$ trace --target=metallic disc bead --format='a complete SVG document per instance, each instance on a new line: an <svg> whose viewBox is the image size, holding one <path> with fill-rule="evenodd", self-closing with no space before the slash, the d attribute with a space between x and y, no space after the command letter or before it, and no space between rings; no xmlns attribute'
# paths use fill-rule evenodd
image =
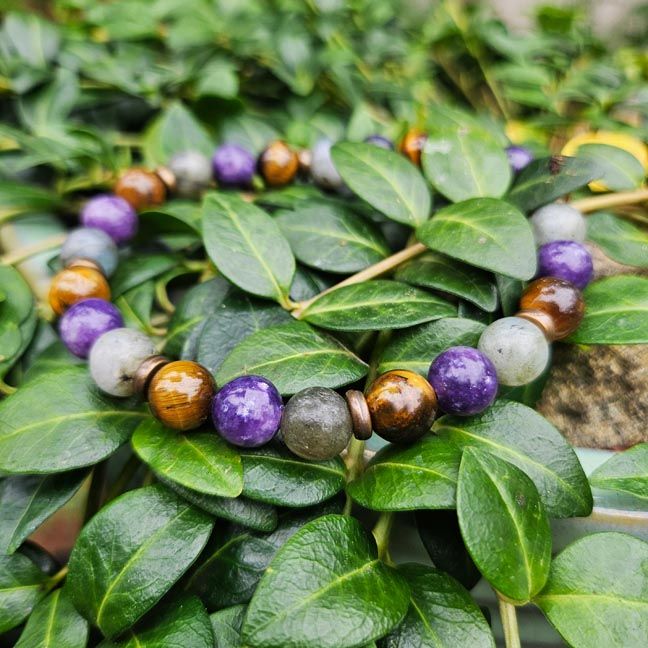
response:
<svg viewBox="0 0 648 648"><path fill-rule="evenodd" d="M97 298L109 301L111 294L109 285L103 274L95 267L88 267L81 262L63 269L55 275L52 281L49 293L49 304L57 315L62 315L69 307L78 302L90 298Z"/></svg>
<svg viewBox="0 0 648 648"><path fill-rule="evenodd" d="M421 157L422 151L428 138L427 134L419 129L415 128L411 128L405 135L400 144L400 152L410 159L411 162L418 166L421 164Z"/></svg>
<svg viewBox="0 0 648 648"><path fill-rule="evenodd" d="M300 149L297 154L299 163L299 173L307 177L310 173L312 160L312 153L310 149Z"/></svg>
<svg viewBox="0 0 648 648"><path fill-rule="evenodd" d="M108 234L117 245L126 242L135 236L138 228L138 217L132 205L121 197L116 195L104 194L95 197L87 201L82 210L80 217L81 224L88 228L97 228Z"/></svg>
<svg viewBox="0 0 648 648"><path fill-rule="evenodd" d="M212 179L212 170L211 163L208 157L197 151L186 151L175 154L169 162L168 166L175 176L176 182L176 191L179 196L189 198L194 198L200 195L203 191L209 187Z"/></svg>
<svg viewBox="0 0 648 648"><path fill-rule="evenodd" d="M345 396L353 424L353 428L354 436L359 440L366 440L370 438L372 434L372 426L370 412L364 395L361 391L355 390L347 390Z"/></svg>
<svg viewBox="0 0 648 648"><path fill-rule="evenodd" d="M299 168L299 159L296 153L283 141L275 141L266 148L260 155L258 165L259 171L267 184L274 187L278 187L283 186L291 182L295 177Z"/></svg>
<svg viewBox="0 0 648 648"><path fill-rule="evenodd" d="M139 210L159 205L165 201L166 195L166 188L164 183L158 175L143 168L133 168L125 172L119 179L115 186L114 193L128 202L134 209Z"/></svg>
<svg viewBox="0 0 648 648"><path fill-rule="evenodd" d="M582 243L586 236L586 222L581 212L567 204L553 203L540 208L533 213L530 220L533 230L536 245L540 246L553 241L576 241Z"/></svg>
<svg viewBox="0 0 648 648"><path fill-rule="evenodd" d="M65 267L78 259L85 259L96 263L106 277L111 276L117 267L118 261L118 252L117 247L110 235L98 228L81 227L71 231L68 235L60 251L60 259Z"/></svg>
<svg viewBox="0 0 648 648"><path fill-rule="evenodd" d="M149 384L148 391L148 399L150 408L154 416L166 426L179 431L186 431L194 429L203 424L209 416L211 403L215 389L215 385L212 375L206 368L195 362L181 360L168 363L158 369L154 374Z"/></svg>
<svg viewBox="0 0 648 648"><path fill-rule="evenodd" d="M161 179L164 184L167 191L172 193L176 191L177 185L177 180L175 174L172 169L168 166L160 166L155 168L154 173Z"/></svg>
<svg viewBox="0 0 648 648"><path fill-rule="evenodd" d="M139 366L134 374L133 381L134 392L141 395L144 399L148 398L148 388L151 380L158 370L170 362L169 359L161 355L152 355L145 359Z"/></svg>
<svg viewBox="0 0 648 648"><path fill-rule="evenodd" d="M581 290L587 286L593 277L593 263L591 255L585 246L575 241L555 241L542 245L538 251L538 277L554 277L568 281Z"/></svg>
<svg viewBox="0 0 648 648"><path fill-rule="evenodd" d="M408 443L416 440L429 431L433 423L437 408L437 398L434 390L427 380L413 372L405 370L395 370L384 373L375 380L368 390L366 398L371 417L373 430L384 439L393 443Z"/></svg>

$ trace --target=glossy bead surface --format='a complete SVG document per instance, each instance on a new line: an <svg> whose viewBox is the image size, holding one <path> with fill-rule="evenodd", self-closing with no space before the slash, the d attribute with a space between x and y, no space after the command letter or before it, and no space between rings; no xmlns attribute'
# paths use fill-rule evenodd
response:
<svg viewBox="0 0 648 648"><path fill-rule="evenodd" d="M136 234L138 226L138 217L131 204L119 196L106 194L97 196L89 200L82 209L80 220L85 227L100 229L109 235L116 244L121 244L131 239Z"/></svg>
<svg viewBox="0 0 648 648"><path fill-rule="evenodd" d="M509 146L506 150L507 157L511 168L514 172L519 172L531 163L534 159L533 153L527 148L519 146Z"/></svg>
<svg viewBox="0 0 648 648"><path fill-rule="evenodd" d="M553 339L558 340L565 338L577 329L583 317L585 310L585 303L581 292L572 283L552 277L545 277L531 282L523 293L520 300L520 311L540 311L550 316L553 323Z"/></svg>
<svg viewBox="0 0 648 648"><path fill-rule="evenodd" d="M478 345L479 350L486 355L494 365L499 383L508 386L517 386L526 384L540 376L547 366L550 353L549 344L540 328L526 319L519 317L505 317L494 322L485 329L480 338Z"/></svg>
<svg viewBox="0 0 648 648"><path fill-rule="evenodd" d="M175 154L168 163L169 168L175 176L177 194L182 197L193 198L198 196L209 186L212 179L212 167L209 158L201 153L196 151L186 151Z"/></svg>
<svg viewBox="0 0 648 648"><path fill-rule="evenodd" d="M266 148L261 154L259 158L259 170L262 176L268 185L276 187L283 186L291 182L295 177L299 169L299 159L296 153L283 141L275 141Z"/></svg>
<svg viewBox="0 0 648 648"><path fill-rule="evenodd" d="M286 446L295 454L305 459L322 460L333 458L345 449L352 435L352 421L344 398L330 389L321 387L311 387L298 392L287 402L281 422L281 435Z"/></svg>
<svg viewBox="0 0 648 648"><path fill-rule="evenodd" d="M331 149L334 143L327 139L320 139L313 147L311 153L311 164L310 171L314 182L321 187L326 189L338 191L347 189L333 162L331 155Z"/></svg>
<svg viewBox="0 0 648 648"><path fill-rule="evenodd" d="M430 430L437 410L437 399L434 389L424 378L413 372L405 370L395 370L384 373L373 382L366 395L367 404L370 412L374 432L389 442L397 443L401 442L405 443L414 441Z"/></svg>
<svg viewBox="0 0 648 648"><path fill-rule="evenodd" d="M540 246L553 241L564 240L571 240L583 243L586 236L586 223L584 217L579 211L567 204L555 203L542 207L533 213L530 219L534 234L536 245Z"/></svg>
<svg viewBox="0 0 648 648"><path fill-rule="evenodd" d="M179 431L185 431L195 429L208 419L215 387L215 383L209 371L199 364L191 361L180 360L166 364L157 370L150 381L148 389L148 402L154 416L166 426Z"/></svg>
<svg viewBox="0 0 648 648"><path fill-rule="evenodd" d="M89 359L89 368L91 376L99 388L106 393L118 397L126 397L131 396L136 392L133 379L139 367L146 358L155 354L156 350L152 340L142 332L127 328L117 328L105 333L98 338L90 350Z"/></svg>
<svg viewBox="0 0 648 648"><path fill-rule="evenodd" d="M355 390L349 390L345 393L345 397L353 425L354 436L360 440L366 440L370 438L372 434L372 426L371 417L365 396L361 391Z"/></svg>
<svg viewBox="0 0 648 648"><path fill-rule="evenodd" d="M92 298L78 302L69 308L62 316L59 322L59 331L63 342L68 350L78 357L83 358L87 357L93 344L100 336L109 331L124 326L123 318L118 308L108 301L102 299Z"/></svg>
<svg viewBox="0 0 648 648"><path fill-rule="evenodd" d="M223 386L215 395L212 405L212 419L217 432L228 442L241 447L257 447L268 443L276 434L280 426L283 409L283 402L280 394L271 382L261 376L247 375L235 379Z"/></svg>
<svg viewBox="0 0 648 648"><path fill-rule="evenodd" d="M385 137L377 134L375 134L367 137L364 141L366 143L372 144L380 148L383 148L387 150L394 150L394 145L392 141Z"/></svg>
<svg viewBox="0 0 648 648"><path fill-rule="evenodd" d="M492 363L485 355L475 348L464 346L456 346L448 349L436 357L429 370L428 379L435 391L440 408L446 413L458 415L471 415L479 413L491 405L495 399L498 389L496 370Z"/></svg>
<svg viewBox="0 0 648 648"><path fill-rule="evenodd" d="M219 184L226 187L247 187L251 185L255 173L256 161L254 156L247 150L235 144L223 144L217 148L212 157L212 166L214 177Z"/></svg>
<svg viewBox="0 0 648 648"><path fill-rule="evenodd" d="M71 231L68 235L60 251L61 262L65 266L77 259L86 259L96 263L107 277L112 275L118 265L118 251L115 243L108 233L98 228L81 227Z"/></svg>
<svg viewBox="0 0 648 648"><path fill-rule="evenodd" d="M61 315L72 305L89 298L99 298L109 301L111 295L110 288L106 279L100 271L92 267L73 265L58 272L53 278L49 293L49 303L56 314Z"/></svg>
<svg viewBox="0 0 648 648"><path fill-rule="evenodd" d="M158 175L145 169L139 168L134 168L125 172L119 179L115 186L115 194L121 197L129 203L134 209L139 210L155 206L160 205L165 201L166 195L166 188L164 183Z"/></svg>
<svg viewBox="0 0 648 648"><path fill-rule="evenodd" d="M593 264L591 255L583 245L574 241L553 241L540 247L538 254L538 277L555 277L570 282L580 289L584 289L593 278Z"/></svg>
<svg viewBox="0 0 648 648"><path fill-rule="evenodd" d="M405 135L400 144L400 152L409 158L411 162L420 167L422 151L428 138L426 133L416 128L411 128Z"/></svg>

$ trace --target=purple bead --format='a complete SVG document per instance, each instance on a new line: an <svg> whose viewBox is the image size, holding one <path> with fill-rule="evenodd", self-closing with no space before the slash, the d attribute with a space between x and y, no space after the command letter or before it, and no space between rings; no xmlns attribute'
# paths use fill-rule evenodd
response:
<svg viewBox="0 0 648 648"><path fill-rule="evenodd" d="M94 343L99 337L110 330L123 327L124 323L121 313L113 304L105 300L97 298L90 298L78 302L69 308L62 316L59 323L59 329L62 340L70 352L81 358L87 358Z"/></svg>
<svg viewBox="0 0 648 648"><path fill-rule="evenodd" d="M267 443L274 437L280 426L284 406L281 396L272 383L260 376L249 375L237 378L226 384L216 393L212 405L212 416L215 428L221 436L232 444L243 447L256 447Z"/></svg>
<svg viewBox="0 0 648 648"><path fill-rule="evenodd" d="M215 178L218 183L224 186L249 186L252 182L256 166L256 160L254 156L244 148L234 144L225 144L217 148L212 158L212 166Z"/></svg>
<svg viewBox="0 0 648 648"><path fill-rule="evenodd" d="M519 146L511 146L506 149L506 152L510 166L515 173L520 171L533 161L534 157L533 153L527 148Z"/></svg>
<svg viewBox="0 0 648 648"><path fill-rule="evenodd" d="M120 244L129 240L136 234L138 226L137 214L133 207L125 200L119 196L104 194L90 199L83 208L80 218L81 222L84 226L99 229L111 236L115 243Z"/></svg>
<svg viewBox="0 0 648 648"><path fill-rule="evenodd" d="M493 363L481 352L475 348L463 346L458 346L450 348L436 357L429 370L428 379L436 392L439 406L445 413L460 415L470 415L479 413L492 404L497 394L498 388L497 374Z"/></svg>
<svg viewBox="0 0 648 648"><path fill-rule="evenodd" d="M380 135L375 134L367 137L363 142L371 144L389 150L394 150L394 144L387 138Z"/></svg>
<svg viewBox="0 0 648 648"><path fill-rule="evenodd" d="M553 277L569 281L580 289L584 289L593 278L593 268L592 257L586 248L577 241L553 241L540 246L538 253L538 277Z"/></svg>

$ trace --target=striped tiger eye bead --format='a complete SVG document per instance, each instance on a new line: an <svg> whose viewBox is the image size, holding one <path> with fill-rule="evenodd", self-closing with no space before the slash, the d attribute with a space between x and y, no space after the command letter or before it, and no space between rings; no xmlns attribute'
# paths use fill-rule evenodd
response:
<svg viewBox="0 0 648 648"><path fill-rule="evenodd" d="M295 177L299 169L299 159L297 154L283 141L275 141L266 148L261 154L259 160L259 171L268 185L276 187L282 186L291 182Z"/></svg>
<svg viewBox="0 0 648 648"><path fill-rule="evenodd" d="M90 298L97 298L109 301L111 294L108 282L96 265L89 261L79 260L56 274L52 281L49 293L49 303L56 314L61 315L71 306L82 300Z"/></svg>
<svg viewBox="0 0 648 648"><path fill-rule="evenodd" d="M359 440L366 440L370 438L372 434L372 428L371 417L365 396L361 391L355 390L348 390L345 395L353 426L354 436Z"/></svg>
<svg viewBox="0 0 648 648"><path fill-rule="evenodd" d="M411 128L405 135L400 144L400 152L409 158L411 162L418 166L421 164L421 154L428 137L426 133L416 128Z"/></svg>
<svg viewBox="0 0 648 648"><path fill-rule="evenodd" d="M162 204L166 196L166 188L164 183L158 175L145 169L139 168L134 168L125 172L119 179L114 189L114 193L128 202L131 206L137 210L141 210L146 208Z"/></svg>

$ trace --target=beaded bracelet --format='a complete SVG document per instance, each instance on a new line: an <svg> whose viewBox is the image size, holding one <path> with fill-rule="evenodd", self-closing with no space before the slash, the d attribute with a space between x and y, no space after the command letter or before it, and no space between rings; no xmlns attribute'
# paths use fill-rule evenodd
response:
<svg viewBox="0 0 648 648"><path fill-rule="evenodd" d="M346 448L352 436L365 441L374 432L390 443L410 443L429 431L438 411L462 416L480 413L494 402L500 385L517 386L532 382L544 372L549 362L551 342L565 338L577 329L585 311L581 290L592 279L592 259L583 244L586 224L581 213L565 204L552 204L539 209L530 217L538 250L538 278L523 291L517 315L500 319L485 328L476 347L452 346L432 360L427 379L408 370L391 370L376 378L365 393L351 388L344 397L325 387L309 387L292 396L285 405L276 387L262 376L240 376L218 389L209 370L194 361L172 360L157 354L152 340L142 332L126 328L120 312L110 301L108 278L117 266L117 245L132 239L137 230L137 211L163 203L168 192L194 198L209 186L213 175L220 186L250 186L256 167L270 186L284 186L307 168L318 185L334 189L342 185L330 157L330 141L319 142L312 151L296 153L280 140L267 147L257 160L241 147L229 143L217 149L211 162L199 152L187 152L174 156L168 165L153 172L138 168L123 173L112 194L89 199L79 216L83 227L71 232L60 250L64 268L53 279L48 301L60 317L59 329L63 343L76 356L89 359L90 374L101 391L118 398L141 394L148 402L152 414L166 426L182 432L200 427L211 417L216 431L230 443L244 447L259 447L278 435L293 453L311 461L333 458ZM417 164L426 134L412 129L404 138L400 150ZM376 134L366 141L387 148L394 148L390 141Z"/></svg>

